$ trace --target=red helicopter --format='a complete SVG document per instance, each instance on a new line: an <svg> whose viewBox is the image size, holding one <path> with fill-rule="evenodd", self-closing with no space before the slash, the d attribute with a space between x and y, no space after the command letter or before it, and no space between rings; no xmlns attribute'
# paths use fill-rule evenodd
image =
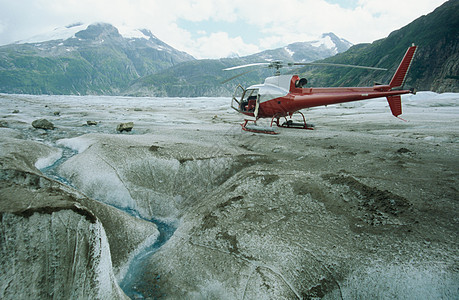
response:
<svg viewBox="0 0 459 300"><path fill-rule="evenodd" d="M277 69L275 76L266 78L264 83L250 86L245 90L239 83L232 98L231 107L242 114L255 118L255 120L246 119L241 125L243 130L260 133L278 134L272 127L275 119L278 127L309 129L314 127L306 125L306 119L300 110L306 108L383 97L387 98L392 113L396 118L402 113L401 98L402 94L414 93L414 89L404 90L403 86L417 47L413 44L407 51L393 77L388 85L375 84L371 87L348 87L306 88L307 80L296 75L280 75L279 69L286 66L313 65L348 67L378 70L387 70L381 68L325 63L283 63L278 61L262 63L256 63L223 69L228 70L257 66L264 66ZM256 125L256 121L261 118L271 118L271 127L261 127ZM303 123L294 123L291 118L294 113L299 113L303 119ZM249 71L232 77L225 82L250 72ZM279 123L280 118L286 118L284 124ZM251 121L255 124L247 124ZM286 120L289 115L290 120Z"/></svg>

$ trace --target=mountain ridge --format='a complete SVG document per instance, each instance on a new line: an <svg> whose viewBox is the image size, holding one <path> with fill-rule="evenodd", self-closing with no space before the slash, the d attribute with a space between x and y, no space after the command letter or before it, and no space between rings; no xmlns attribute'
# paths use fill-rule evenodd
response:
<svg viewBox="0 0 459 300"><path fill-rule="evenodd" d="M255 57L266 61L279 60L283 60L299 62L310 62L332 56L345 51L350 48L353 44L342 38L340 38L333 33L323 33L319 39L303 42L295 42L279 48L268 50L246 56L250 58Z"/></svg>
<svg viewBox="0 0 459 300"><path fill-rule="evenodd" d="M159 39L149 29L117 28L109 23L98 23L89 24L76 23L54 29L53 31L0 47L0 92L7 93L45 94L110 95L130 94L135 95L161 95L165 96L188 95L198 96L202 93L207 96L215 93L229 95L232 88L218 86L217 74L222 70L213 70L211 77L205 66L210 60L196 60L191 55L173 48ZM318 40L291 44L281 48L265 51L242 58L237 57L226 61L238 64L247 61L272 59L281 57L285 60L299 59L306 61L324 58L335 54L338 49L349 48L351 44L329 32ZM207 78L208 82L204 82L195 78L194 82L200 86L191 87L185 77L180 81L187 87L179 87L175 84L166 83L163 71L185 62L184 67L204 64L196 69L202 74L187 70L181 74L193 73L197 77ZM160 80L155 76L154 81L175 86L171 89L166 86L153 86L147 77L159 74ZM139 86L139 82L150 82L148 87ZM186 90L195 90L190 95ZM207 90L202 89L203 83Z"/></svg>
<svg viewBox="0 0 459 300"><path fill-rule="evenodd" d="M388 37L370 43L353 45L329 32L316 41L294 43L275 49L268 50L242 57L197 60L187 53L177 50L158 39L151 31L144 29L127 30L121 33L116 27L105 23L94 23L81 30L82 23L71 24L66 30L75 31L70 37L42 42L26 43L0 46L0 93L50 94L160 96L188 97L201 96L230 96L238 82L246 86L263 82L264 78L272 75L272 70L260 69L239 77L237 81L221 83L234 76L235 72L224 72L223 68L266 61L281 60L286 62L299 61L318 61L388 68L386 73L356 69L321 67L311 67L293 70L300 75L309 79L309 86L371 86L375 82L387 83L395 71L406 49L413 43L419 46L406 82L408 87L439 92L459 92L459 38L457 29L459 25L459 1L449 0L430 13L391 33Z"/></svg>
<svg viewBox="0 0 459 300"><path fill-rule="evenodd" d="M387 72L383 73L375 71L365 72L354 69L332 68L324 68L300 69L299 73L308 78L311 84L315 86L353 86L372 85L375 81L383 83L389 82L406 50L413 42L418 48L406 80L406 87L412 87L418 90L428 90L438 92L459 92L459 31L459 1L450 0L438 7L432 12L417 19L403 27L390 33L388 37L366 44L355 45L345 52L323 60L323 62L351 64L359 64L378 67L387 68Z"/></svg>
<svg viewBox="0 0 459 300"><path fill-rule="evenodd" d="M173 48L159 39L148 29L119 28L107 23L95 23L89 24L75 23L64 27L55 28L53 31L0 47L0 92L5 93L50 94L75 94L118 95L123 94L176 96L176 92L163 86L139 87L137 83L143 78L157 74L161 77L161 72L187 61L191 66L196 66L195 58L188 54ZM337 48L349 47L344 40L337 37L333 33L328 33L318 40L310 42L301 42L288 45L282 48L261 52L248 57L228 59L235 64L247 61L259 60L263 56L279 57L282 51L282 59L293 60L294 56L304 61L327 57L334 54ZM212 92L229 95L229 89L206 85L209 89L203 93L210 96ZM190 90L195 90L192 94L197 96L204 91L200 86L191 88L186 84ZM204 78L209 78L208 71L201 67L197 68ZM313 43L318 44L312 58L308 57L314 48ZM324 47L324 39L328 39L332 46ZM136 86L145 92L133 91L131 86ZM181 95L186 94L186 88L181 87ZM218 81L212 80L213 85L218 85ZM199 60L204 64L211 60ZM333 41L340 42L336 46Z"/></svg>
<svg viewBox="0 0 459 300"><path fill-rule="evenodd" d="M147 38L130 37L125 39L114 26L106 23L94 23L87 26L79 24L66 28L75 31L69 36L62 37L63 32L59 32L54 40L40 41L38 37L31 39L29 43L14 43L0 47L0 92L7 93L52 94L72 94L83 95L87 94L118 95L135 79L153 73L184 61L195 60L192 56L184 52L177 50L158 39L149 31L144 29L140 32ZM81 26L86 28L81 30Z"/></svg>
<svg viewBox="0 0 459 300"><path fill-rule="evenodd" d="M306 62L310 62L332 56L340 51L347 50L353 44L331 33L324 33L320 39L314 41L293 43L279 48L268 50L242 57L238 57L215 59L208 59L185 62L161 71L135 80L125 92L127 95L136 96L169 96L173 97L224 96L231 96L234 90L234 82L221 83L235 74L223 71L223 69L233 66L277 60L292 62L297 61ZM258 69L251 73L240 77L239 80L245 83L246 86L262 82L268 76L273 75L272 70L264 69Z"/></svg>

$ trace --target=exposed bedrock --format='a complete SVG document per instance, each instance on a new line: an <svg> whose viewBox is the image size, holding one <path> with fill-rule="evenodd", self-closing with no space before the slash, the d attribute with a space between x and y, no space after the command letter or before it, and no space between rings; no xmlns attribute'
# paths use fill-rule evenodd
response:
<svg viewBox="0 0 459 300"><path fill-rule="evenodd" d="M145 243L151 243L160 235L154 224L132 217L116 209L91 199L67 186L43 176L36 166L43 167L59 158L62 152L45 144L0 135L0 212L1 216L0 245L0 299L26 299L51 298L66 299L75 298L98 299L122 299L126 298L116 282L123 276L129 261Z"/></svg>

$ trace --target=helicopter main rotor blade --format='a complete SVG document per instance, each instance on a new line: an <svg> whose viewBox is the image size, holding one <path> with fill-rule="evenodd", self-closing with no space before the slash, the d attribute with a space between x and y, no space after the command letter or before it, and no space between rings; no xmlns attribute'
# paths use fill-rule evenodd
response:
<svg viewBox="0 0 459 300"><path fill-rule="evenodd" d="M253 64L249 64L237 66L223 69L225 71L233 70L242 68L256 66L264 65L268 65L271 63L251 63Z"/></svg>
<svg viewBox="0 0 459 300"><path fill-rule="evenodd" d="M227 83L228 82L234 79L249 73L255 71L255 69L251 70L250 70L239 74L232 77L221 82L221 84Z"/></svg>
<svg viewBox="0 0 459 300"><path fill-rule="evenodd" d="M387 71L387 69L383 68L371 67L355 65L344 64L328 63L288 63L289 66L293 66L297 65L302 66L300 65L306 66L310 65L312 66L316 65L321 66L326 66L345 67L358 68L365 69L376 70Z"/></svg>
<svg viewBox="0 0 459 300"><path fill-rule="evenodd" d="M265 68L276 68L277 70L276 75L279 75L279 69L283 67L304 66L326 66L343 67L358 68L363 69L376 70L387 71L387 69L382 68L362 66L356 65L345 64L329 63L312 63L314 62L306 63L283 63L280 61L274 61L272 62L254 63L237 66L227 68L223 69L225 71L234 70L242 68L260 66L265 66ZM222 84L249 73L254 71L257 69L253 69L234 76L220 83Z"/></svg>

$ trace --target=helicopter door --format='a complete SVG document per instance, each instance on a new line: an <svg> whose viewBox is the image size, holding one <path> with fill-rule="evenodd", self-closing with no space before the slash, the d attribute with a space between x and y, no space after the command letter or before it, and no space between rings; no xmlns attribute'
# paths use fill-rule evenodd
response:
<svg viewBox="0 0 459 300"><path fill-rule="evenodd" d="M241 106L243 96L245 93L245 89L239 84L236 88L232 98L231 105L232 108L239 112L241 111L242 104Z"/></svg>
<svg viewBox="0 0 459 300"><path fill-rule="evenodd" d="M259 101L259 89L249 89L245 90L241 85L238 85L233 95L231 105L232 108L239 112L250 112L255 114L255 117L258 113Z"/></svg>
<svg viewBox="0 0 459 300"><path fill-rule="evenodd" d="M247 89L243 95L241 99L241 111L246 112L253 112L256 110L258 99L258 89Z"/></svg>

